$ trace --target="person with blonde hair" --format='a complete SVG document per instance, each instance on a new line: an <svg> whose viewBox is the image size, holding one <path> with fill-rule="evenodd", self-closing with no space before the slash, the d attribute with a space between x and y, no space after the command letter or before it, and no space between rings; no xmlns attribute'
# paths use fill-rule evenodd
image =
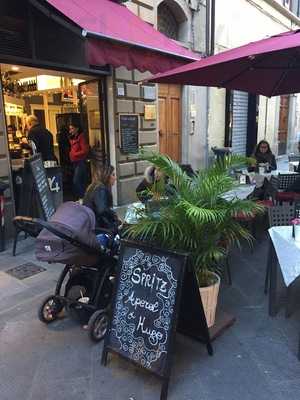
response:
<svg viewBox="0 0 300 400"><path fill-rule="evenodd" d="M116 232L121 222L113 209L112 187L116 181L115 170L113 166L109 165L102 166L98 161L92 161L92 167L93 173L92 182L87 189L82 204L90 208L94 211L96 217L97 227L108 229L114 232Z"/></svg>
<svg viewBox="0 0 300 400"><path fill-rule="evenodd" d="M27 137L28 141L33 143L32 147L33 153L40 153L42 157L43 161L53 160L57 160L54 153L53 137L51 133L45 128L40 125L38 118L34 115L29 115L26 119L26 124L28 129L28 133Z"/></svg>

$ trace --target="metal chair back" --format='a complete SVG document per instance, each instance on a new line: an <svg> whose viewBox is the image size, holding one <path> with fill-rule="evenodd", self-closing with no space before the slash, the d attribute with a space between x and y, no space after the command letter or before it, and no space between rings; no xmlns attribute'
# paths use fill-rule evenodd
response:
<svg viewBox="0 0 300 400"><path fill-rule="evenodd" d="M275 226L281 226L290 225L295 213L295 209L294 205L275 205L277 206L269 207L268 210L269 225L270 227Z"/></svg>
<svg viewBox="0 0 300 400"><path fill-rule="evenodd" d="M280 174L278 175L279 185L279 189L282 190L286 190L290 186L299 178L300 178L300 174Z"/></svg>

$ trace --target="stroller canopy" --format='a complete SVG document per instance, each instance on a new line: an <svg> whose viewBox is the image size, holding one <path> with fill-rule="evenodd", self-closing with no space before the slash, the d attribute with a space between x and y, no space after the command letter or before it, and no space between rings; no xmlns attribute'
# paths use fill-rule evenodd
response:
<svg viewBox="0 0 300 400"><path fill-rule="evenodd" d="M39 260L51 262L57 262L87 265L92 265L96 262L97 258L101 251L95 235L95 216L92 210L78 203L72 202L67 202L62 204L48 222L51 226L61 233L70 237L70 241L64 239L44 228L37 238L36 249L36 255ZM79 245L72 244L72 239L76 239Z"/></svg>

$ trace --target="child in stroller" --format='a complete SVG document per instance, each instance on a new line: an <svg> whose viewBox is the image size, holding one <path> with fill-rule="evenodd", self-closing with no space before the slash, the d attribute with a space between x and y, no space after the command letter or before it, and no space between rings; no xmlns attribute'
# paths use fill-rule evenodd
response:
<svg viewBox="0 0 300 400"><path fill-rule="evenodd" d="M36 259L53 263L63 263L65 266L58 280L54 294L46 298L41 305L38 314L40 320L45 323L49 323L57 319L64 308L70 316L77 319L84 325L88 324L88 331L92 340L99 341L104 337L108 324L108 311L112 296L114 279L117 262L117 255L119 248L119 236L108 232L95 232L95 216L92 210L75 202L67 202L62 204L48 222L42 220L23 217L16 217L14 221L18 228L30 232L33 226L42 229L36 240ZM105 247L103 241L104 237L106 240ZM97 233L98 241L95 233Z"/></svg>

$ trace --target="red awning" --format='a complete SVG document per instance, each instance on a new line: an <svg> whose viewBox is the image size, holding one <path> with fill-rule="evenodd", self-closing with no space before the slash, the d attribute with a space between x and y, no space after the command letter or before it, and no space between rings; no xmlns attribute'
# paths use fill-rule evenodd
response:
<svg viewBox="0 0 300 400"><path fill-rule="evenodd" d="M94 65L103 65L110 64L115 67L124 66L130 69L135 68L143 72L148 71L155 73L162 72L196 60L200 59L200 56L186 49L156 30L150 25L139 18L123 5L118 4L110 0L46 0L65 16L79 26L83 30L83 34L87 36L87 55L89 64Z"/></svg>

